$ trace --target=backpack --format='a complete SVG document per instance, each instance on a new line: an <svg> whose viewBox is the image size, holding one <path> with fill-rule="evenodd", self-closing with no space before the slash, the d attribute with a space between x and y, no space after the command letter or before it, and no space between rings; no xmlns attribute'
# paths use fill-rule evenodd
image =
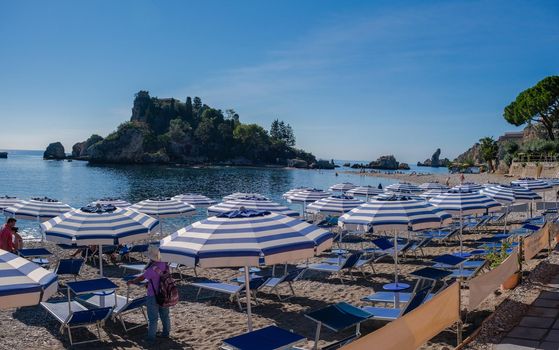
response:
<svg viewBox="0 0 559 350"><path fill-rule="evenodd" d="M152 280L150 282L155 293L156 300L159 306L164 307L168 307L173 306L177 304L179 299L179 294L174 280L172 277L168 267L162 272L157 266L153 266L155 272L159 274L160 278L159 286L159 290L157 291L154 286Z"/></svg>

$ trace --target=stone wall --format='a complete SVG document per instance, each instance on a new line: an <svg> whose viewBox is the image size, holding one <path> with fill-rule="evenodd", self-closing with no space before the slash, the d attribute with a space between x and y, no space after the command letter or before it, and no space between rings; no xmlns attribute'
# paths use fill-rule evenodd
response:
<svg viewBox="0 0 559 350"><path fill-rule="evenodd" d="M538 162L540 163L532 162L513 162L510 167L509 171L509 175L521 177L559 177L559 162Z"/></svg>

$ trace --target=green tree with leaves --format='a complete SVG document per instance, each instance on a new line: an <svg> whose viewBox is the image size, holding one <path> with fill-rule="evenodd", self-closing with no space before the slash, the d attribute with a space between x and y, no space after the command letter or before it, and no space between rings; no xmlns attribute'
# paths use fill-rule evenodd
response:
<svg viewBox="0 0 559 350"><path fill-rule="evenodd" d="M520 93L515 100L504 109L504 117L506 121L514 125L518 126L534 122L543 126L546 130L547 136L550 140L555 140L555 134L554 130L559 122L559 76L550 76L542 80L532 87Z"/></svg>
<svg viewBox="0 0 559 350"><path fill-rule="evenodd" d="M489 167L490 171L495 171L495 169L493 161L497 158L499 147L496 141L491 137L485 137L479 140L480 146L480 152L483 160L487 162Z"/></svg>

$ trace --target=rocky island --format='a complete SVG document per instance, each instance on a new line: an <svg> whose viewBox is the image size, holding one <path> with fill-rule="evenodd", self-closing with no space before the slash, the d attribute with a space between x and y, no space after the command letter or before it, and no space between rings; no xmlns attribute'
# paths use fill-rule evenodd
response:
<svg viewBox="0 0 559 350"><path fill-rule="evenodd" d="M145 164L226 165L264 165L321 168L333 167L330 162L317 160L314 155L296 148L294 132L289 124L276 119L268 130L256 124L243 124L235 110L229 109L224 112L204 104L199 97L187 97L184 102L174 98L163 98L151 97L148 91L140 91L135 95L130 120L121 124L115 131L104 138L94 134L86 140L72 146L72 158L89 161L90 163ZM61 154L58 146L51 144L45 153L45 159L56 159Z"/></svg>
<svg viewBox="0 0 559 350"><path fill-rule="evenodd" d="M440 157L441 152L440 148L437 148L437 149L433 154L430 159L426 159L423 163L421 162L417 162L417 166L428 167L448 167L451 163L451 161L447 158L445 158L441 160Z"/></svg>
<svg viewBox="0 0 559 350"><path fill-rule="evenodd" d="M64 147L60 142L56 142L48 145L44 153L43 154L43 159L48 160L61 160L66 159L66 156Z"/></svg>
<svg viewBox="0 0 559 350"><path fill-rule="evenodd" d="M380 157L376 160L371 162L368 164L354 164L350 166L353 168L373 169L380 170L409 170L410 168L407 163L399 163L393 155L385 155Z"/></svg>

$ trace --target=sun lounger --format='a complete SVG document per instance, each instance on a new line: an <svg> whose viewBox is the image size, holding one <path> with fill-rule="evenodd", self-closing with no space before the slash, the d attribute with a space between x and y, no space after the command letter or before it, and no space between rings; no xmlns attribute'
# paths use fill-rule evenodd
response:
<svg viewBox="0 0 559 350"><path fill-rule="evenodd" d="M295 296L295 292L292 283L299 279L304 271L304 269L296 269L280 277L271 277L266 280L260 288L260 290L265 288L269 288L270 293L275 291L277 296L280 301L285 300L294 296ZM282 298L282 297L279 291L279 287L283 284L287 284L291 292L290 296Z"/></svg>
<svg viewBox="0 0 559 350"><path fill-rule="evenodd" d="M345 302L341 302L309 313L305 315L308 318L317 323L315 335L315 340L313 349L317 349L318 342L320 338L321 328L323 326L335 332L339 332L351 327L355 327L355 334L332 345L340 346L349 342L357 338L361 335L360 330L360 324L368 319L373 315Z"/></svg>
<svg viewBox="0 0 559 350"><path fill-rule="evenodd" d="M62 301L58 302L42 302L41 306L59 322L61 323L60 332L62 333L67 329L70 345L87 343L101 340L100 328L103 322L108 318L111 313L112 309L111 307L98 308L89 310L84 306L76 301L71 301L70 307L68 301ZM98 339L80 341L75 343L72 336L72 330L76 328L86 328L90 326L96 326Z"/></svg>
<svg viewBox="0 0 559 350"><path fill-rule="evenodd" d="M85 260L81 259L60 259L58 264L56 268L53 272L60 277L67 275L72 276L76 281Z"/></svg>
<svg viewBox="0 0 559 350"><path fill-rule="evenodd" d="M294 349L294 346L303 342L306 341L306 338L297 334L272 325L256 330L223 340L223 344L220 349L227 350L285 350Z"/></svg>
<svg viewBox="0 0 559 350"><path fill-rule="evenodd" d="M352 253L342 264L336 265L337 264L320 263L305 265L301 265L297 267L304 268L304 270L301 275L301 279L306 271L315 271L333 274L338 276L338 277L343 285L343 273L348 272L352 278L351 271L352 269L357 268L357 265L362 255L361 251L356 253Z"/></svg>
<svg viewBox="0 0 559 350"><path fill-rule="evenodd" d="M245 291L245 284L232 284L220 282L210 280L206 280L208 281L192 283L191 286L199 288L196 296L196 300L200 299L199 297L203 289L204 290L211 291L215 296L215 293L227 294L232 302L236 301L241 311L244 311L240 301L241 293ZM263 278L254 278L249 282L252 295L253 295L255 302L257 302L256 292L267 280Z"/></svg>
<svg viewBox="0 0 559 350"><path fill-rule="evenodd" d="M46 258L53 254L45 248L22 248L17 252L19 256L27 259L32 261L32 262L44 267L48 265L50 261Z"/></svg>
<svg viewBox="0 0 559 350"><path fill-rule="evenodd" d="M146 305L146 301L147 297L145 296L133 299L118 295L116 297L116 305L113 296L107 297L95 294L80 295L79 300L89 305L100 308L103 303L107 307L112 307L113 309L111 316L114 319L118 319L126 332L143 326L147 324L147 317L144 308ZM135 311L140 311L146 322L127 328L125 323L124 316ZM102 303L101 298L105 298Z"/></svg>
<svg viewBox="0 0 559 350"><path fill-rule="evenodd" d="M422 256L425 256L423 249L425 247L434 239L431 237L425 237L420 240L412 240L410 246L408 250L413 253L416 259L418 258L418 251L421 252Z"/></svg>
<svg viewBox="0 0 559 350"><path fill-rule="evenodd" d="M387 308L366 306L361 308L364 311L370 314L370 318L373 319L387 321L392 321L402 316L418 307L423 303L424 303L429 293L432 288L432 285L427 285L427 286L415 292L407 304L402 308Z"/></svg>
<svg viewBox="0 0 559 350"><path fill-rule="evenodd" d="M458 278L462 278L469 279L475 276L480 269L486 264L486 260L468 260L464 258L459 257L452 255L446 254L435 258L431 260L436 263L433 267L436 268L445 269L451 271L452 273L451 277Z"/></svg>
<svg viewBox="0 0 559 350"><path fill-rule="evenodd" d="M385 237L381 237L375 239L371 241L379 249L363 249L368 254L373 254L375 262L380 260L385 257L394 257L394 243ZM398 242L396 247L398 254L405 255L411 246L411 242L407 241L409 242L403 243Z"/></svg>
<svg viewBox="0 0 559 350"><path fill-rule="evenodd" d="M127 259L130 261L130 253L140 253L142 257L143 257L145 253L147 253L148 248L148 244L137 244L139 245L128 246L124 246L124 247L120 249L119 254L120 255L122 260Z"/></svg>

